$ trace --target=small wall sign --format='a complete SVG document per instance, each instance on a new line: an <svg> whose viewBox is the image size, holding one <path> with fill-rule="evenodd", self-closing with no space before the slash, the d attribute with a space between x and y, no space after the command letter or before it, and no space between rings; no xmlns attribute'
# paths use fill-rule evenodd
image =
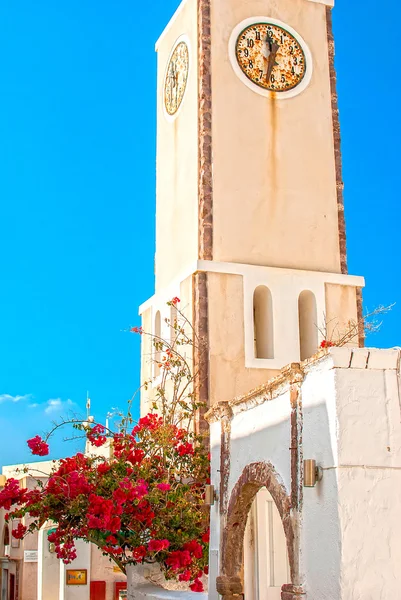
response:
<svg viewBox="0 0 401 600"><path fill-rule="evenodd" d="M24 563L33 563L38 562L38 550L24 550Z"/></svg>
<svg viewBox="0 0 401 600"><path fill-rule="evenodd" d="M86 569L76 570L67 569L66 572L66 585L87 585L87 571Z"/></svg>

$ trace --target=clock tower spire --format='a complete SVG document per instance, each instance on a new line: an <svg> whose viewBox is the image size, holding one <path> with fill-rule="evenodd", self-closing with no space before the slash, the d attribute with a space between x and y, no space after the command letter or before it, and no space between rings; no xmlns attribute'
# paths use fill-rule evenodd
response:
<svg viewBox="0 0 401 600"><path fill-rule="evenodd" d="M167 300L178 295L198 335L207 342L209 354L193 357L201 372L199 393L208 403L231 399L264 382L289 363L309 358L318 348L323 338L334 339L359 317L362 278L347 275L338 113L336 97L331 10L332 0L229 0L183 0L158 42L157 188L156 221L156 295L141 307L144 329L154 331L165 315ZM143 361L143 377L148 379L151 371Z"/></svg>

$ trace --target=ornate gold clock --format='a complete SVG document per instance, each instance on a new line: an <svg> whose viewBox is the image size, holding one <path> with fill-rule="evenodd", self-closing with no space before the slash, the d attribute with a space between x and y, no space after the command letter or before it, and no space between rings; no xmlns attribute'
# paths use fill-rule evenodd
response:
<svg viewBox="0 0 401 600"><path fill-rule="evenodd" d="M304 90L310 81L312 73L312 59L311 54L306 44L299 34L291 27L277 20L264 17L256 17L244 21L235 28L230 39L230 60L235 71L242 81L249 87L262 95L269 96L274 92L276 97L288 98L297 94Z"/></svg>
<svg viewBox="0 0 401 600"><path fill-rule="evenodd" d="M187 84L189 69L189 50L187 41L183 38L179 38L174 46L169 59L166 72L164 86L164 105L166 113L170 118L176 115L182 103L184 96Z"/></svg>

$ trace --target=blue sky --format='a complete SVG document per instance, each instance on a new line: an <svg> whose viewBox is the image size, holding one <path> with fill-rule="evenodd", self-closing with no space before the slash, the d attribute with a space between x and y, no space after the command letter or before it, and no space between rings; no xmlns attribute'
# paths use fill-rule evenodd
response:
<svg viewBox="0 0 401 600"><path fill-rule="evenodd" d="M29 460L25 439L48 430L51 422L70 410L84 413L86 390L90 391L94 416L101 421L111 407L123 408L139 384L139 346L136 337L123 331L138 321L137 306L153 294L154 217L155 205L155 144L156 58L153 45L177 6L178 0L161 0L138 4L130 0L2 1L0 7L1 92L0 97L0 222L1 240L0 269L0 465ZM380 304L399 303L386 318L382 329L369 343L381 347L401 345L400 229L400 132L398 60L400 46L392 28L380 29L371 15L377 15L377 4L373 0L349 2L339 1L334 13L342 132L349 264L350 273L366 275L365 305L369 310ZM82 448L77 440L64 445L60 434L53 442L51 458ZM396 24L401 16L401 8L397 0L388 0L384 10Z"/></svg>

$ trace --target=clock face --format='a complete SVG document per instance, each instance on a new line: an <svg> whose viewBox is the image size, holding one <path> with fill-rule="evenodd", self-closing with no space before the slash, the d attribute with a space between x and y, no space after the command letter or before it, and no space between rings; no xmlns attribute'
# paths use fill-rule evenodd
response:
<svg viewBox="0 0 401 600"><path fill-rule="evenodd" d="M293 96L301 92L308 84L312 75L312 57L306 44L298 34L291 27L280 21L266 17L254 17L244 21L235 28L230 39L230 59L234 69L237 74L247 86L264 96L270 96L273 91L277 98L284 98Z"/></svg>
<svg viewBox="0 0 401 600"><path fill-rule="evenodd" d="M236 55L238 63L242 71L253 83L267 90L278 92L288 91L294 88L303 80L306 70L306 58L302 47L295 37L283 28L277 25L266 23L255 23L242 31L237 40L236 49Z"/></svg>
<svg viewBox="0 0 401 600"><path fill-rule="evenodd" d="M184 41L179 41L175 46L172 52L167 68L164 87L164 103L166 112L169 117L174 116L180 107L184 96L187 84L189 67L189 52L187 43Z"/></svg>

